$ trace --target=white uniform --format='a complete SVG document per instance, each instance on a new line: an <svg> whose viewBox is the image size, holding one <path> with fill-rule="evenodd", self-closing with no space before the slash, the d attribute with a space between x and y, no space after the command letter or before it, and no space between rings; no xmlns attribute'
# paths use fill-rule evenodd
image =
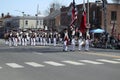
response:
<svg viewBox="0 0 120 80"><path fill-rule="evenodd" d="M89 49L89 39L86 39L85 42L85 50L88 51Z"/></svg>
<svg viewBox="0 0 120 80"><path fill-rule="evenodd" d="M14 46L18 46L18 35L20 35L16 32L15 31L13 40Z"/></svg>
<svg viewBox="0 0 120 80"><path fill-rule="evenodd" d="M47 43L46 39L47 33L44 33L43 40L43 44L44 46L48 44Z"/></svg>
<svg viewBox="0 0 120 80"><path fill-rule="evenodd" d="M51 43L52 35L53 35L51 31L49 35L48 38L49 36L48 41L49 45L51 45Z"/></svg>
<svg viewBox="0 0 120 80"><path fill-rule="evenodd" d="M73 38L71 42L71 50L74 51L75 49L75 38Z"/></svg>
<svg viewBox="0 0 120 80"><path fill-rule="evenodd" d="M57 35L57 31L56 33L55 31L53 40L54 46L56 46L57 40L56 41Z"/></svg>
<svg viewBox="0 0 120 80"><path fill-rule="evenodd" d="M82 43L81 45L82 41L82 39L81 37L78 41L78 50L82 50Z"/></svg>
<svg viewBox="0 0 120 80"><path fill-rule="evenodd" d="M22 43L22 32L23 34L22 30L20 33L19 31L18 40L18 44L21 45Z"/></svg>
<svg viewBox="0 0 120 80"><path fill-rule="evenodd" d="M91 35L87 34L87 39L85 41L85 50L88 51L89 49L89 42L90 36Z"/></svg>
<svg viewBox="0 0 120 80"><path fill-rule="evenodd" d="M25 31L22 35L22 44L23 46L27 46L27 37Z"/></svg>
<svg viewBox="0 0 120 80"><path fill-rule="evenodd" d="M69 38L68 37L68 33L66 31L64 38L63 50L66 51L68 51L68 42Z"/></svg>
<svg viewBox="0 0 120 80"><path fill-rule="evenodd" d="M36 33L32 33L31 40L31 45L35 46L36 44Z"/></svg>
<svg viewBox="0 0 120 80"><path fill-rule="evenodd" d="M9 46L12 46L12 31L9 35Z"/></svg>

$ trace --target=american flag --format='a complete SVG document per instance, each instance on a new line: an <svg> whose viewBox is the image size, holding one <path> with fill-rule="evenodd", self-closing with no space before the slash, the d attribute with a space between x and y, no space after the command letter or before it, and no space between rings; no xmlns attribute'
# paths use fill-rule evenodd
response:
<svg viewBox="0 0 120 80"><path fill-rule="evenodd" d="M71 15L72 22L71 20L70 26L73 26L74 23L77 19L77 12L78 14L77 9L75 3L75 1L73 0L72 5L72 17Z"/></svg>

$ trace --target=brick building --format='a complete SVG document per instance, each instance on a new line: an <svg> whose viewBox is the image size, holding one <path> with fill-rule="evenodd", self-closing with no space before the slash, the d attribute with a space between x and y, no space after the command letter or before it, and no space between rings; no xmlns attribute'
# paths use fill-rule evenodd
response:
<svg viewBox="0 0 120 80"><path fill-rule="evenodd" d="M119 32L120 34L119 30L120 32L120 15L119 17L120 13L120 4L110 3L108 3L107 6L107 16L106 14L107 21L107 25L106 29L107 27L107 31L110 35L111 34L112 28L113 26L115 31L114 32L114 33L116 36ZM103 9L101 4L101 6L97 6L96 3L92 2L92 4L90 1L89 6L89 14L90 30L92 29L99 28L105 29L104 28L104 14ZM66 7L64 5L61 9L61 26L65 26L69 27L71 20L71 16L69 10L70 10L70 6ZM83 4L78 4L80 5L76 5L76 6L78 10L78 16L77 14L78 18L76 22L75 21L75 26L78 27L80 27L80 25L82 13ZM85 5L86 7L86 11L87 9L87 3Z"/></svg>

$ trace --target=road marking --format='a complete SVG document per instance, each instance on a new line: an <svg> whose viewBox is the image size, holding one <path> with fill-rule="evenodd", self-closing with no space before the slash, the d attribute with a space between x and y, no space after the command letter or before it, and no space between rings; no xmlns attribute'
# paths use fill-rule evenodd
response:
<svg viewBox="0 0 120 80"><path fill-rule="evenodd" d="M1 70L3 68L1 67L0 67Z"/></svg>
<svg viewBox="0 0 120 80"><path fill-rule="evenodd" d="M70 60L66 61L62 61L62 62L74 65L84 65L86 64L78 62L72 61L68 61Z"/></svg>
<svg viewBox="0 0 120 80"><path fill-rule="evenodd" d="M17 68L23 68L25 67L15 63L6 63L6 65L10 66L8 67Z"/></svg>
<svg viewBox="0 0 120 80"><path fill-rule="evenodd" d="M99 61L110 63L116 64L120 63L120 62L110 60L102 59L96 59Z"/></svg>
<svg viewBox="0 0 120 80"><path fill-rule="evenodd" d="M120 61L120 59L113 59L116 60Z"/></svg>
<svg viewBox="0 0 120 80"><path fill-rule="evenodd" d="M65 66L65 64L63 64L51 61L44 61L44 63L55 66Z"/></svg>
<svg viewBox="0 0 120 80"><path fill-rule="evenodd" d="M42 55L44 53L33 52L35 54Z"/></svg>
<svg viewBox="0 0 120 80"><path fill-rule="evenodd" d="M33 67L44 67L44 65L33 62L26 62L24 63Z"/></svg>
<svg viewBox="0 0 120 80"><path fill-rule="evenodd" d="M103 63L94 61L88 60L79 60L79 61L87 63L96 64L105 64Z"/></svg>
<svg viewBox="0 0 120 80"><path fill-rule="evenodd" d="M88 52L90 53L86 52L85 54L87 54L99 56L109 57L116 58L120 58L120 56L117 56L108 54L96 53L92 53ZM83 53L82 52L82 54L83 54Z"/></svg>

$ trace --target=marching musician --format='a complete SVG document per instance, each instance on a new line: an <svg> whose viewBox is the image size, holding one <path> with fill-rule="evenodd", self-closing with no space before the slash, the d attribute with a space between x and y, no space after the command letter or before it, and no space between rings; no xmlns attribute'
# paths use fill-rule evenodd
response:
<svg viewBox="0 0 120 80"><path fill-rule="evenodd" d="M69 30L65 29L64 37L63 50L64 51L68 51L68 42L69 40L68 31Z"/></svg>
<svg viewBox="0 0 120 80"><path fill-rule="evenodd" d="M22 36L22 44L23 46L27 46L27 38L26 33L27 32L23 31Z"/></svg>
<svg viewBox="0 0 120 80"><path fill-rule="evenodd" d="M89 51L89 45L90 35L88 34L86 34L85 46L85 51Z"/></svg>

